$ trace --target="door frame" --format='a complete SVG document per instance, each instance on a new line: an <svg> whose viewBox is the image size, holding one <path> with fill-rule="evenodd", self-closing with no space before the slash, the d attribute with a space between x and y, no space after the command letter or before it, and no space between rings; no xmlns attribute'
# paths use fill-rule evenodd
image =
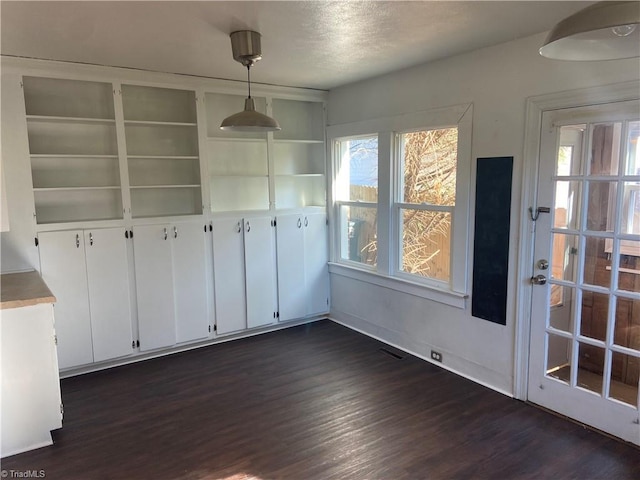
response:
<svg viewBox="0 0 640 480"><path fill-rule="evenodd" d="M528 400L528 382L530 346L532 286L529 280L533 274L534 258L535 223L531 219L529 208L537 209L537 189L542 120L542 114L546 111L640 99L640 79L628 82L587 88L529 97L526 102L525 130L523 159L522 192L520 210L520 242L517 269L516 297L517 301L515 335L514 380L513 390L515 399Z"/></svg>

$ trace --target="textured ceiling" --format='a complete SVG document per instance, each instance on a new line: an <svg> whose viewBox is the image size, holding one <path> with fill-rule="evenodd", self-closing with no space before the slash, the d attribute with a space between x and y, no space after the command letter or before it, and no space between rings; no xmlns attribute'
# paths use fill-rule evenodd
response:
<svg viewBox="0 0 640 480"><path fill-rule="evenodd" d="M229 33L239 29L258 30L262 35L263 58L252 71L253 81L281 85L327 89L415 65L549 30L557 21L594 2L530 1L474 1L468 2L446 1L299 1L293 2L189 1L43 2L3 0L0 4L1 32L0 53L7 55L115 66L238 80L246 78L244 68L232 60Z"/></svg>

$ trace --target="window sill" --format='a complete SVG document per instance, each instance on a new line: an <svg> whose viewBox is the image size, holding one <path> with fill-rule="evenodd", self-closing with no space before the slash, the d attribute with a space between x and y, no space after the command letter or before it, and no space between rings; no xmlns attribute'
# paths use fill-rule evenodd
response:
<svg viewBox="0 0 640 480"><path fill-rule="evenodd" d="M466 308L466 304L467 294L460 293L442 289L395 277L386 276L372 271L330 262L329 265L329 273L338 275L368 283L415 296L462 309Z"/></svg>

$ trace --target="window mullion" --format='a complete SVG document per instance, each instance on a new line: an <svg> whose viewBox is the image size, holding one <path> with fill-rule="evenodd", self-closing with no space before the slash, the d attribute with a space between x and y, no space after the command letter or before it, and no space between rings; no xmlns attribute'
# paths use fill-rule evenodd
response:
<svg viewBox="0 0 640 480"><path fill-rule="evenodd" d="M393 163L394 155L393 134L389 131L379 132L378 139L378 219L377 232L378 258L377 269L379 273L391 275L394 269L393 266L397 256L398 245L393 241L394 237L393 218L394 189L393 187L394 179Z"/></svg>

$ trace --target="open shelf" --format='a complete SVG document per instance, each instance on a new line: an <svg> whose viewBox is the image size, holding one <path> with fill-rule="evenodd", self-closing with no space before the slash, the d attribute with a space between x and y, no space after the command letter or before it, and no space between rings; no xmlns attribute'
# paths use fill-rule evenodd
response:
<svg viewBox="0 0 640 480"><path fill-rule="evenodd" d="M135 218L188 215L195 215L202 214L202 198L200 185L177 186L172 186L168 187L164 185L162 186L149 186L145 188L131 188L132 217Z"/></svg>
<svg viewBox="0 0 640 480"><path fill-rule="evenodd" d="M276 140L282 140L324 141L324 107L322 102L314 102L294 100L278 99L273 99L273 115L278 121L282 127L281 131L274 132L273 137Z"/></svg>
<svg viewBox="0 0 640 480"><path fill-rule="evenodd" d="M130 85L122 85L123 110L126 123L141 122L149 124L160 124L167 123L196 125L196 107L195 92L186 90Z"/></svg>
<svg viewBox="0 0 640 480"><path fill-rule="evenodd" d="M26 112L27 116L64 117L75 117L83 120L90 119L115 119L112 83L110 83L24 76L23 81Z"/></svg>
<svg viewBox="0 0 640 480"><path fill-rule="evenodd" d="M326 202L326 188L324 175L301 175L291 176L277 176L275 180L276 198L276 209L285 209L300 208L314 206L325 206Z"/></svg>
<svg viewBox="0 0 640 480"><path fill-rule="evenodd" d="M267 176L217 176L210 179L211 208L213 212L251 210L269 210L269 180Z"/></svg>
<svg viewBox="0 0 640 480"><path fill-rule="evenodd" d="M91 220L110 220L123 218L122 199L120 188L90 188L51 189L34 190L36 214L36 219L38 224L75 222Z"/></svg>

